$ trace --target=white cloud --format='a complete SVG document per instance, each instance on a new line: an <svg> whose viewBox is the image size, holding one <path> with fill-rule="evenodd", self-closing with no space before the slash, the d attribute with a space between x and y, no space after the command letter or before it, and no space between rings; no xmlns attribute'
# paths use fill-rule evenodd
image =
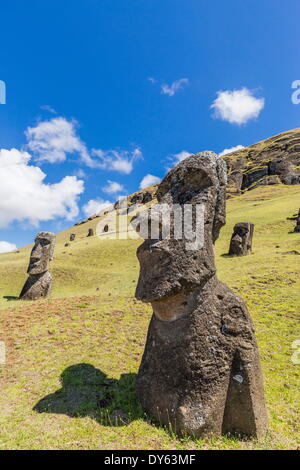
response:
<svg viewBox="0 0 300 470"><path fill-rule="evenodd" d="M168 94L166 95L171 96L175 95L176 92L183 88L183 86L187 84L190 81L186 78L182 78L175 81L171 84L170 85L166 84L161 84L161 93L164 94Z"/></svg>
<svg viewBox="0 0 300 470"><path fill-rule="evenodd" d="M0 253L6 253L11 252L17 249L16 245L5 241L0 241Z"/></svg>
<svg viewBox="0 0 300 470"><path fill-rule="evenodd" d="M102 188L103 191L108 194L114 194L124 190L124 186L117 182L116 182L109 180L107 181L107 185Z"/></svg>
<svg viewBox="0 0 300 470"><path fill-rule="evenodd" d="M191 153L184 150L176 154L173 154L171 157L172 161L173 159L174 164L176 164L182 161L186 158L193 154L191 154Z"/></svg>
<svg viewBox="0 0 300 470"><path fill-rule="evenodd" d="M63 162L67 159L67 154L77 154L83 163L89 167L95 169L113 170L125 174L131 174L135 161L143 157L141 150L137 147L130 151L117 149L113 149L106 151L99 149L94 149L90 152L77 133L78 124L75 120L69 121L62 117L57 117L47 121L40 122L36 127L29 127L25 132L28 142L26 148L32 151L35 159L40 162L56 163Z"/></svg>
<svg viewBox="0 0 300 470"><path fill-rule="evenodd" d="M57 114L56 110L49 105L42 105L40 108L43 110L47 111L53 114Z"/></svg>
<svg viewBox="0 0 300 470"><path fill-rule="evenodd" d="M76 170L73 173L73 175L78 177L79 178L87 178L87 175L83 169L80 168Z"/></svg>
<svg viewBox="0 0 300 470"><path fill-rule="evenodd" d="M167 171L168 172L175 166L186 158L193 154L185 150L182 151L176 154L173 154L167 157L168 164L165 168Z"/></svg>
<svg viewBox="0 0 300 470"><path fill-rule="evenodd" d="M112 150L104 151L100 149L93 149L92 154L100 159L100 162L96 162L96 167L100 168L119 172L125 174L129 174L132 172L135 161L143 158L141 150L137 147L131 151L119 150Z"/></svg>
<svg viewBox="0 0 300 470"><path fill-rule="evenodd" d="M78 125L76 121L69 121L62 117L58 117L50 120L41 122L35 127L28 127L25 133L28 141L27 148L32 151L38 161L45 161L52 163L62 162L66 160L68 153L72 154L77 153L87 165L92 165L92 160L89 156L87 149L85 145L77 134L76 129Z"/></svg>
<svg viewBox="0 0 300 470"><path fill-rule="evenodd" d="M1 148L0 153L0 228L4 228L14 221L26 221L35 226L41 221L53 220L58 217L62 217L71 220L76 217L79 211L77 205L78 197L84 190L84 185L83 181L79 180L74 176L66 176L60 182L53 184L47 184L44 182L46 175L40 168L29 164L31 157L28 152L22 152L16 149L6 150Z"/></svg>
<svg viewBox="0 0 300 470"><path fill-rule="evenodd" d="M211 106L215 113L215 117L233 124L237 124L239 125L244 124L250 120L258 117L259 113L264 108L265 98L256 98L250 90L245 87L238 90L232 90L220 91L217 93L217 97Z"/></svg>
<svg viewBox="0 0 300 470"><path fill-rule="evenodd" d="M141 181L139 186L141 190L149 186L151 186L160 183L161 179L161 178L158 177L150 174L148 174L144 176L144 177Z"/></svg>
<svg viewBox="0 0 300 470"><path fill-rule="evenodd" d="M95 214L99 213L104 209L112 205L113 204L109 201L98 198L99 199L93 199L88 201L88 203L84 205L82 209L86 216L89 217Z"/></svg>
<svg viewBox="0 0 300 470"><path fill-rule="evenodd" d="M242 145L238 145L230 148L225 148L221 153L220 151L219 156L223 156L225 155L241 149L245 147Z"/></svg>

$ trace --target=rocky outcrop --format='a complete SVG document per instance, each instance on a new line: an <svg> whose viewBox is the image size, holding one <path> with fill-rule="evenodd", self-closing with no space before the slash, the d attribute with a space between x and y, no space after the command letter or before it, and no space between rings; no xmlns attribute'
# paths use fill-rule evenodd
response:
<svg viewBox="0 0 300 470"><path fill-rule="evenodd" d="M145 204L149 202L153 199L153 195L148 191L144 191L146 192L142 192L134 194L131 198L130 201L131 204Z"/></svg>
<svg viewBox="0 0 300 470"><path fill-rule="evenodd" d="M254 224L249 222L240 222L235 224L233 232L230 243L229 251L229 255L236 256L243 256L249 254L251 254L252 250L252 244L254 229Z"/></svg>
<svg viewBox="0 0 300 470"><path fill-rule="evenodd" d="M228 172L228 195L238 194L247 189L253 189L259 185L265 185L281 183L286 184L300 184L300 129L295 129L280 134L260 142L227 155L224 158L227 164Z"/></svg>
<svg viewBox="0 0 300 470"><path fill-rule="evenodd" d="M21 292L20 297L21 300L35 300L46 297L50 294L52 285L52 277L48 270L50 261L53 259L54 255L55 239L55 234L48 232L39 232L35 239L35 243L30 256L29 266L27 271L29 276Z"/></svg>
<svg viewBox="0 0 300 470"><path fill-rule="evenodd" d="M204 152L187 158L170 171L158 187L157 199L160 206L155 206L146 213L142 213L140 222L134 224L145 240L136 253L140 263L140 274L136 290L137 299L152 304L153 314L149 327L145 348L137 379L137 393L144 410L161 424L171 428L176 434L193 436L216 435L230 432L259 437L265 434L267 426L267 416L264 398L263 381L253 324L243 301L217 279L213 246L225 221L226 179L226 168L223 160L212 152ZM179 225L177 217L181 210L191 212L191 227L185 227L183 237L176 236ZM156 238L148 238L143 228L145 220L151 225L153 221L161 220L159 233ZM201 230L200 244L190 245L192 229L199 226ZM171 211L170 217L157 217L160 207ZM168 236L163 236L165 226L170 229Z"/></svg>

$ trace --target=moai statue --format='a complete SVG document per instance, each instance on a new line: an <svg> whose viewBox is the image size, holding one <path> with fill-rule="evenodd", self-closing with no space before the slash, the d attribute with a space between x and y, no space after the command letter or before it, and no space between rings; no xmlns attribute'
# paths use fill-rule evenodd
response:
<svg viewBox="0 0 300 470"><path fill-rule="evenodd" d="M72 233L71 232L69 240L72 241L74 241L76 237L76 234Z"/></svg>
<svg viewBox="0 0 300 470"><path fill-rule="evenodd" d="M252 252L252 244L254 228L254 224L249 222L240 222L235 224L233 232L230 243L229 251L229 255L241 256L251 254Z"/></svg>
<svg viewBox="0 0 300 470"><path fill-rule="evenodd" d="M31 253L27 272L29 276L24 286L20 295L20 300L34 300L46 297L51 293L52 277L48 270L49 268L49 262L54 259L55 236L53 233L47 232L39 232L35 239L35 243Z"/></svg>
<svg viewBox="0 0 300 470"><path fill-rule="evenodd" d="M88 233L87 237L95 236L94 235L94 230L91 228L88 229Z"/></svg>
<svg viewBox="0 0 300 470"><path fill-rule="evenodd" d="M179 435L201 436L234 433L258 437L265 434L267 427L267 415L264 397L263 379L253 324L243 301L217 279L213 246L225 221L226 181L226 167L224 161L212 152L205 152L187 157L170 171L159 185L157 195L158 203L170 208L175 213L174 207L185 210L187 206L193 210L193 227L197 222L195 212L202 207L202 244L190 245L189 229L184 229L183 238L175 237L175 215L170 217L170 235L165 238L159 235L155 240L144 236L145 240L136 252L141 266L135 298L152 304L153 314L149 327L145 348L137 379L137 393L144 410L161 424L169 427ZM141 235L141 222L135 226ZM151 223L152 212L151 208L148 212Z"/></svg>
<svg viewBox="0 0 300 470"><path fill-rule="evenodd" d="M300 208L298 214L296 221L296 225L294 229L294 232L300 232Z"/></svg>

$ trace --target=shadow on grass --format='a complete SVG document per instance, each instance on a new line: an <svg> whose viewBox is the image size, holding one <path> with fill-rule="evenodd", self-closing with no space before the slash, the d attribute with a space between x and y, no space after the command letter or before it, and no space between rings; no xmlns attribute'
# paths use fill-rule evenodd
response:
<svg viewBox="0 0 300 470"><path fill-rule="evenodd" d="M122 374L119 380L111 379L102 371L89 364L81 363L69 367L64 370L60 378L62 387L54 393L48 395L43 398L34 406L33 410L39 413L48 413L65 414L71 417L90 417L96 420L100 424L107 426L119 426L126 425L135 419L142 419L144 415L136 396L135 389L136 374Z"/></svg>
<svg viewBox="0 0 300 470"><path fill-rule="evenodd" d="M8 301L19 300L19 297L15 296L4 296L2 297Z"/></svg>

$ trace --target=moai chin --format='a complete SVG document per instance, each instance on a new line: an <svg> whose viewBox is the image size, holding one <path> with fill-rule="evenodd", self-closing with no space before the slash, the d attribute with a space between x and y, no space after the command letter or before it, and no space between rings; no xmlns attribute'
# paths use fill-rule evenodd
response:
<svg viewBox="0 0 300 470"><path fill-rule="evenodd" d="M186 239L176 239L172 234L164 239L146 239L136 252L141 266L136 292L137 299L152 303L153 311L144 352L137 379L137 393L144 410L161 424L171 428L179 435L201 436L234 433L258 437L265 434L267 427L267 415L264 397L263 380L253 324L243 301L217 279L213 245L225 220L226 182L226 163L212 151L189 156L172 169L159 185L157 196L158 204L177 205L191 204L194 210L198 204L204 204L204 245L196 250L186 250Z"/></svg>
<svg viewBox="0 0 300 470"><path fill-rule="evenodd" d="M234 225L233 232L230 243L229 251L229 255L242 256L247 255L252 253L252 244L254 229L254 224L249 222L240 222Z"/></svg>
<svg viewBox="0 0 300 470"><path fill-rule="evenodd" d="M24 286L20 295L20 300L35 300L46 297L50 294L52 285L52 277L48 270L50 261L54 259L55 235L49 232L41 232L36 235L34 246L31 252L29 264L27 272L29 276Z"/></svg>

